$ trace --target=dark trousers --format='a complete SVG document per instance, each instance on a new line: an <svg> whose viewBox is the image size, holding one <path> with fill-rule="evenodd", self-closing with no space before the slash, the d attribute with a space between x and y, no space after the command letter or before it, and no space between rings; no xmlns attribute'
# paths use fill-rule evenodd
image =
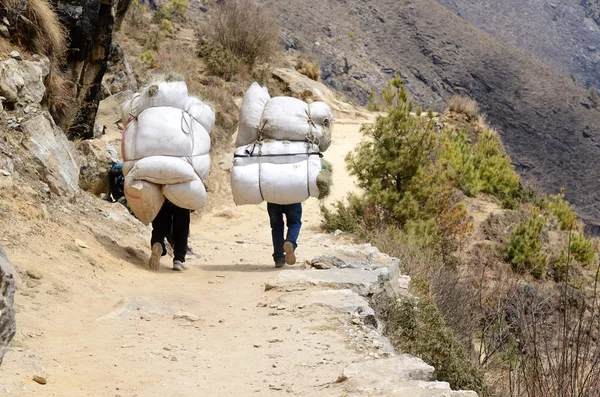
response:
<svg viewBox="0 0 600 397"><path fill-rule="evenodd" d="M273 257L275 261L285 259L285 254L283 248L283 244L287 241L291 242L296 249L297 243L302 224L302 203L287 205L283 205L268 203L267 208L269 214L274 252ZM287 225L287 236L284 237L285 230L283 217L285 214Z"/></svg>
<svg viewBox="0 0 600 397"><path fill-rule="evenodd" d="M152 223L152 227L153 225L151 244L160 243L163 249L163 257L167 253L165 245L165 239L172 233L173 242L174 260L178 260L184 263L187 251L190 223L190 210L180 208L166 200L165 203L157 216Z"/></svg>

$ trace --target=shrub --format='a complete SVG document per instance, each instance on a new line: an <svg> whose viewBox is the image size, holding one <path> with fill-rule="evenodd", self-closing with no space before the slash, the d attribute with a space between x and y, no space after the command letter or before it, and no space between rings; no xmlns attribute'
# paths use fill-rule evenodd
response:
<svg viewBox="0 0 600 397"><path fill-rule="evenodd" d="M558 195L551 195L547 198L542 198L551 214L557 217L559 222L560 228L564 231L575 230L577 226L577 216L569 201L568 203L565 199L564 188Z"/></svg>
<svg viewBox="0 0 600 397"><path fill-rule="evenodd" d="M190 3L186 0L170 0L169 2L161 6L155 14L153 18L156 23L165 19L170 20L178 18L182 18L186 13Z"/></svg>
<svg viewBox="0 0 600 397"><path fill-rule="evenodd" d="M416 291L417 299L407 297L398 300L396 306L390 309L386 321L386 330L392 341L404 351L410 354L417 355L436 368L436 379L449 382L453 388L475 390L483 396L488 396L488 391L481 373L476 366L470 360L466 349L447 326L443 316L439 311L433 298L429 292L429 284L421 280L414 280L413 284L419 285Z"/></svg>
<svg viewBox="0 0 600 397"><path fill-rule="evenodd" d="M321 226L326 232L333 232L337 230L340 230L358 235L364 235L365 230L364 226L365 206L361 198L351 193L346 198L347 204L342 201L337 201L334 205L334 210L331 210L324 205L321 205L321 211L323 218Z"/></svg>
<svg viewBox="0 0 600 397"><path fill-rule="evenodd" d="M380 107L376 97L374 93L372 92L370 92L369 97L369 101L367 105L367 110L374 112L376 112L380 110Z"/></svg>
<svg viewBox="0 0 600 397"><path fill-rule="evenodd" d="M174 26L172 22L170 20L166 19L162 19L160 23L160 30L163 31L167 32L171 32L174 30Z"/></svg>
<svg viewBox="0 0 600 397"><path fill-rule="evenodd" d="M585 266L595 263L596 259L596 252L593 245L592 241L586 238L580 233L575 233L571 235L570 244L570 249L571 253L576 260Z"/></svg>
<svg viewBox="0 0 600 397"><path fill-rule="evenodd" d="M479 116L479 106L476 101L463 95L454 95L450 100L449 106L449 110L456 113L465 115L469 121L476 120Z"/></svg>
<svg viewBox="0 0 600 397"><path fill-rule="evenodd" d="M546 216L542 216L536 209L531 214L529 220L525 223L519 224L514 231L508 246L506 256L506 260L511 264L513 269L518 272L530 272L534 277L539 278L543 276L546 264L546 256L542 251L542 243L540 239L542 232L547 220Z"/></svg>
<svg viewBox="0 0 600 397"><path fill-rule="evenodd" d="M275 14L265 7L252 0L232 0L218 2L211 18L199 30L200 41L211 45L216 48L220 48L242 60L251 68L258 62L265 62L272 58L279 50L279 28Z"/></svg>
<svg viewBox="0 0 600 397"><path fill-rule="evenodd" d="M243 66L243 61L234 54L231 50L227 49L220 45L213 45L206 42L199 42L198 54L204 59L208 71L213 75L218 76L226 80L230 80L235 75L239 73Z"/></svg>
<svg viewBox="0 0 600 397"><path fill-rule="evenodd" d="M295 69L300 73L315 81L319 81L321 76L321 69L317 61L301 57L296 64Z"/></svg>
<svg viewBox="0 0 600 397"><path fill-rule="evenodd" d="M150 68L155 68L158 66L158 62L156 60L156 56L154 52L150 50L145 52L140 55L140 60Z"/></svg>

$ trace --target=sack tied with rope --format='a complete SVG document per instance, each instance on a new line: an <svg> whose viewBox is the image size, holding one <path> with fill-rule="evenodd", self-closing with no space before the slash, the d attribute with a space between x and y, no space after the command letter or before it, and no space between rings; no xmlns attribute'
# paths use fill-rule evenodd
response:
<svg viewBox="0 0 600 397"><path fill-rule="evenodd" d="M127 127L123 133L122 150L124 160L123 172L126 177L125 191L128 201L133 200L132 210L143 223L150 223L159 211L165 197L179 207L194 210L201 210L206 204L206 191L203 180L207 178L210 170L210 156L211 140L209 134L215 123L215 115L210 107L197 98L187 96L187 88L182 81L153 83L157 91L152 91L152 95L148 94L149 86L122 105L122 111L127 113Z"/></svg>

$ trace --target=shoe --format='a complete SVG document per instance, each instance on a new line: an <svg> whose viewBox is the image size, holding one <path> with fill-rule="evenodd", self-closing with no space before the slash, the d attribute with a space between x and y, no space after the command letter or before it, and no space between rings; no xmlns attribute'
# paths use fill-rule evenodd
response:
<svg viewBox="0 0 600 397"><path fill-rule="evenodd" d="M289 265L293 265L297 262L296 261L295 249L291 241L286 241L283 246L286 255L285 260L285 262Z"/></svg>
<svg viewBox="0 0 600 397"><path fill-rule="evenodd" d="M178 260L175 260L173 263L173 270L176 271L180 271L187 270L189 267L186 263Z"/></svg>
<svg viewBox="0 0 600 397"><path fill-rule="evenodd" d="M159 243L154 243L152 246L152 251L149 262L149 268L155 271L158 271L160 266L160 259L162 255L163 251L162 245Z"/></svg>
<svg viewBox="0 0 600 397"><path fill-rule="evenodd" d="M275 268L281 268L285 266L285 259L277 259L279 260L275 260Z"/></svg>

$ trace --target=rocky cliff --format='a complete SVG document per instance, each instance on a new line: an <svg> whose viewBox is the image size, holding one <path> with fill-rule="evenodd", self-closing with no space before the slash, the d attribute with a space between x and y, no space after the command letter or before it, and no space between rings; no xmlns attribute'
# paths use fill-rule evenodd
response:
<svg viewBox="0 0 600 397"><path fill-rule="evenodd" d="M61 21L68 30L70 39L66 65L68 79L75 84L76 110L68 113L58 122L71 137L78 137L89 138L93 137L93 129L101 93L102 80L107 70L114 32L120 26L131 0L88 0L84 1L74 0L52 0Z"/></svg>

